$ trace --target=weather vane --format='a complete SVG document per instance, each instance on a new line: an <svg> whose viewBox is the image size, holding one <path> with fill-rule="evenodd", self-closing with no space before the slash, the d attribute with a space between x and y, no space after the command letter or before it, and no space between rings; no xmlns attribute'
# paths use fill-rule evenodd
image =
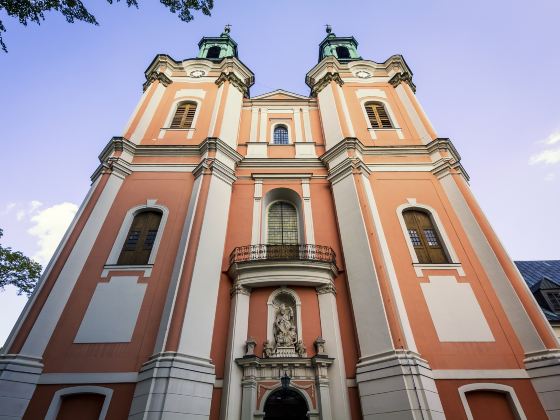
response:
<svg viewBox="0 0 560 420"><path fill-rule="evenodd" d="M224 32L227 34L229 34L231 30L231 26L230 24L226 24L224 28Z"/></svg>
<svg viewBox="0 0 560 420"><path fill-rule="evenodd" d="M325 25L326 29L326 33L329 34L332 32L332 28L330 24L327 24Z"/></svg>

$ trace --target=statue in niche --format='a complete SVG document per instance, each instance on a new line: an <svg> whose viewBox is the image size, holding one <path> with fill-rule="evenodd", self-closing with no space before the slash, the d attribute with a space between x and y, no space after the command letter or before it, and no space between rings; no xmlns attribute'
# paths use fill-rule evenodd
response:
<svg viewBox="0 0 560 420"><path fill-rule="evenodd" d="M274 323L274 327L273 329L275 342L277 347L290 347L294 346L297 339L297 334L294 322L294 313L292 308L281 303L277 311Z"/></svg>

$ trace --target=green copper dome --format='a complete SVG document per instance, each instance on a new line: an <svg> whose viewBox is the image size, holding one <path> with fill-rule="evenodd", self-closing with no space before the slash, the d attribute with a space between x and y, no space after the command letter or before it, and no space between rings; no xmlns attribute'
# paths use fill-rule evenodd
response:
<svg viewBox="0 0 560 420"><path fill-rule="evenodd" d="M357 49L358 43L354 37L337 37L332 31L330 25L327 25L327 35L323 41L319 44L319 62L328 56L334 56L341 62L347 62L355 60L359 60L363 59L359 55Z"/></svg>
<svg viewBox="0 0 560 420"><path fill-rule="evenodd" d="M198 44L199 50L198 58L205 58L211 60L220 60L227 57L238 57L237 48L237 44L230 36L230 25L226 25L222 34L218 37L203 37Z"/></svg>

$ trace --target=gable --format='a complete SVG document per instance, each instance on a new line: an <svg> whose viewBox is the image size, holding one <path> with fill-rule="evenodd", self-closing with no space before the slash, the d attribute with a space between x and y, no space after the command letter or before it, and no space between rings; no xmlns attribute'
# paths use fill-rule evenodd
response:
<svg viewBox="0 0 560 420"><path fill-rule="evenodd" d="M256 100L310 100L310 97L297 94L280 89L260 95L250 98Z"/></svg>

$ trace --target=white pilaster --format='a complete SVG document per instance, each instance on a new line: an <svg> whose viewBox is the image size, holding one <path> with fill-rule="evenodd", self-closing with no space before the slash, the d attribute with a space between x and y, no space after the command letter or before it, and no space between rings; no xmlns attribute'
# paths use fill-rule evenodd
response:
<svg viewBox="0 0 560 420"><path fill-rule="evenodd" d="M315 244L313 219L312 212L310 191L309 178L302 178L301 182L303 195L303 209L304 213L305 225L306 243L311 244Z"/></svg>
<svg viewBox="0 0 560 420"><path fill-rule="evenodd" d="M462 225L467 237L484 269L509 320L511 325L520 341L523 348L526 353L545 350L545 346L523 306L512 285L469 207L465 199L452 176L448 175L440 180L450 202Z"/></svg>
<svg viewBox="0 0 560 420"><path fill-rule="evenodd" d="M318 100L319 106L323 129L323 133L325 140L326 150L329 150L343 139L343 135L336 106L336 103L331 85L330 84L318 93Z"/></svg>
<svg viewBox="0 0 560 420"><path fill-rule="evenodd" d="M262 142L267 142L267 127L268 119L267 108L263 107L261 109L260 127L259 132L259 141Z"/></svg>
<svg viewBox="0 0 560 420"><path fill-rule="evenodd" d="M296 107L295 109L294 107L294 114L295 134L295 142L301 142L303 141L303 137L301 119L301 115L300 108Z"/></svg>
<svg viewBox="0 0 560 420"><path fill-rule="evenodd" d="M303 121L305 136L305 142L312 142L313 138L311 129L311 125L309 112L309 108L305 107L303 110Z"/></svg>
<svg viewBox="0 0 560 420"><path fill-rule="evenodd" d="M415 128L423 144L426 144L433 140L429 134L427 130L415 109L408 96L404 90L404 84L402 83L395 88L395 90Z"/></svg>
<svg viewBox="0 0 560 420"><path fill-rule="evenodd" d="M209 129L209 136L214 137L216 137L216 132L215 132L217 117L218 119L218 113L221 105L222 97L225 86L225 84L221 84L218 88L216 99L214 103L214 105L211 117Z"/></svg>
<svg viewBox="0 0 560 420"><path fill-rule="evenodd" d="M335 359L328 370L328 377L330 385L330 391L331 399L330 403L333 419L351 419L348 397L348 390L346 384L346 377L343 350L338 315L335 292L334 287L330 285L317 289L319 305L321 324L321 333L326 342L326 352L330 358Z"/></svg>
<svg viewBox="0 0 560 420"><path fill-rule="evenodd" d="M210 354L218 291L221 272L222 252L224 248L231 193L231 184L223 180L213 173L211 176L205 212L202 225L198 247L191 280L188 300L179 345L179 353L185 354L206 360L210 360Z"/></svg>
<svg viewBox="0 0 560 420"><path fill-rule="evenodd" d="M59 320L65 306L92 249L96 239L118 192L124 180L116 175L111 174L88 219L54 285L21 351L24 355L41 358L46 347Z"/></svg>
<svg viewBox="0 0 560 420"><path fill-rule="evenodd" d="M230 84L228 91L224 111L221 116L222 118L221 130L219 136L221 140L222 140L231 147L235 149L237 144L237 137L239 126L243 99L243 95L241 91Z"/></svg>
<svg viewBox="0 0 560 420"><path fill-rule="evenodd" d="M256 107L252 107L251 112L251 120L250 133L249 140L252 142L257 141L258 115L258 108Z"/></svg>
<svg viewBox="0 0 560 420"><path fill-rule="evenodd" d="M554 349L526 354L525 365L533 386L547 414L550 419L556 419L560 417L560 349Z"/></svg>
<svg viewBox="0 0 560 420"><path fill-rule="evenodd" d="M261 235L261 217L262 195L262 179L255 180L254 193L253 211L252 222L252 235L251 244L254 245L259 244Z"/></svg>
<svg viewBox="0 0 560 420"><path fill-rule="evenodd" d="M0 355L0 418L3 420L21 420L34 393L42 371L43 367L40 359L21 355Z"/></svg>
<svg viewBox="0 0 560 420"><path fill-rule="evenodd" d="M165 91L165 86L158 82L156 89L147 106L136 128L132 134L131 133L130 141L137 144L142 140L150 123L151 123L157 109Z"/></svg>
<svg viewBox="0 0 560 420"><path fill-rule="evenodd" d="M337 93L340 100L342 109L344 116L345 121L348 128L350 138L351 137L356 137L352 122L348 108L343 90L340 85L336 84Z"/></svg>
<svg viewBox="0 0 560 420"><path fill-rule="evenodd" d="M247 337L249 313L250 290L242 286L233 286L231 293L232 297L231 301L229 334L226 354L224 380L220 418L224 420L237 419L241 417L242 389L242 379L243 373L241 367L235 363L235 359L243 357L245 345Z"/></svg>

